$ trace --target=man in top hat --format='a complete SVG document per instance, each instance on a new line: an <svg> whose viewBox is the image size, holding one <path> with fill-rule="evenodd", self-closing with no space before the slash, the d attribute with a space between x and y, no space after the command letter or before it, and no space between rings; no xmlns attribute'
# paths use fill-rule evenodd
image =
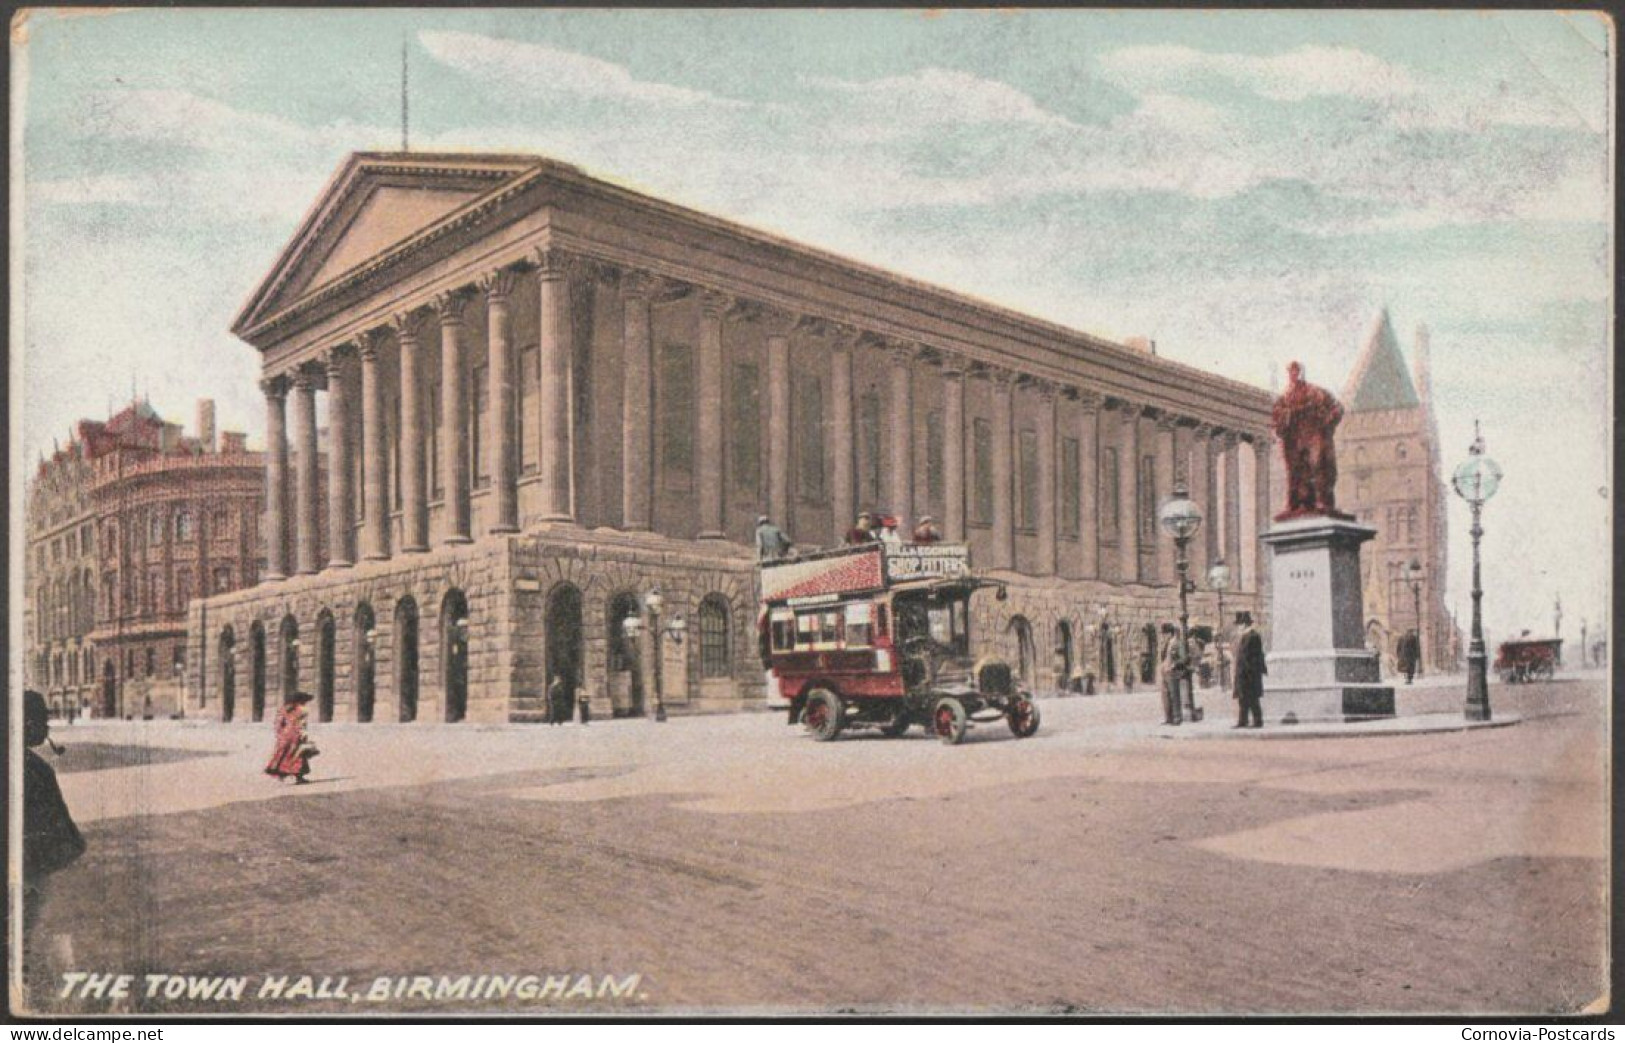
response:
<svg viewBox="0 0 1625 1043"><path fill-rule="evenodd" d="M1163 705L1165 725L1179 725L1184 722L1181 701L1182 687L1190 672L1184 650L1180 645L1178 628L1173 623L1163 623L1160 629L1163 637L1160 655Z"/></svg>
<svg viewBox="0 0 1625 1043"><path fill-rule="evenodd" d="M770 521L767 515L758 516L755 532L755 542L758 563L780 561L790 555L793 544L784 531Z"/></svg>
<svg viewBox="0 0 1625 1043"><path fill-rule="evenodd" d="M912 541L917 544L933 544L941 541L943 535L931 516L927 515L922 517L914 529L912 535Z"/></svg>
<svg viewBox="0 0 1625 1043"><path fill-rule="evenodd" d="M1233 651L1234 670L1233 696L1239 703L1239 716L1236 728L1252 727L1263 728L1261 704L1264 676L1268 671L1261 637L1256 629L1250 611L1236 612L1235 621L1240 630Z"/></svg>

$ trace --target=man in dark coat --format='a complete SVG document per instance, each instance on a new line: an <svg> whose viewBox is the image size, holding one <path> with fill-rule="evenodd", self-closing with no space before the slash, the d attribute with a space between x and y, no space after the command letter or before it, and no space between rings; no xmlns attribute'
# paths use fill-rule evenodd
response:
<svg viewBox="0 0 1625 1043"><path fill-rule="evenodd" d="M22 879L25 944L37 921L44 902L48 877L69 865L84 853L86 844L72 819L61 793L54 768L31 748L47 742L49 731L47 707L43 696L35 690L26 690L24 701L24 732L25 746L23 776L24 817L22 843Z"/></svg>
<svg viewBox="0 0 1625 1043"><path fill-rule="evenodd" d="M1399 669L1405 676L1406 684L1412 683L1419 664L1420 656L1420 644L1419 639L1415 631L1407 631L1401 638L1398 644L1397 655Z"/></svg>
<svg viewBox="0 0 1625 1043"><path fill-rule="evenodd" d="M1235 619L1239 632L1233 652L1234 668L1233 698L1239 702L1239 716L1236 728L1250 727L1263 728L1261 704L1264 676L1268 671L1261 637L1256 629L1250 612L1243 611L1236 614Z"/></svg>

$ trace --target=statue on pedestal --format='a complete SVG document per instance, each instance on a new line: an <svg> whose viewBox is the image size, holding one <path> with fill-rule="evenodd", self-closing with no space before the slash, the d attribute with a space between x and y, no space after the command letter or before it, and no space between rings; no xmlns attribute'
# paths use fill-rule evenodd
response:
<svg viewBox="0 0 1625 1043"><path fill-rule="evenodd" d="M1298 518L1320 516L1352 520L1352 516L1337 510L1335 504L1336 469L1334 439L1335 430L1343 415L1343 407L1329 391L1303 380L1304 366L1294 360L1288 367L1289 382L1286 389L1275 402L1272 413L1272 428L1281 443L1287 474L1288 497L1286 509L1274 517L1277 522Z"/></svg>

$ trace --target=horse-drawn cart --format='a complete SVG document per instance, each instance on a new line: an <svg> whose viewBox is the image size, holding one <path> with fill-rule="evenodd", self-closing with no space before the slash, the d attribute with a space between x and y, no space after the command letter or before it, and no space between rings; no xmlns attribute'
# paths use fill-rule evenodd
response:
<svg viewBox="0 0 1625 1043"><path fill-rule="evenodd" d="M1558 639L1521 639L1503 642L1499 647L1494 665L1498 678L1504 683L1522 683L1553 678L1562 640Z"/></svg>

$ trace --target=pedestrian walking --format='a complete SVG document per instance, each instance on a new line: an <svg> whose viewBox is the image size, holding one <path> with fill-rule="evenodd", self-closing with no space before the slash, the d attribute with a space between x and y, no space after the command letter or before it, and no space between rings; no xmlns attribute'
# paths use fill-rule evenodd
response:
<svg viewBox="0 0 1625 1043"><path fill-rule="evenodd" d="M771 521L767 515L758 516L755 532L755 543L758 563L783 560L791 554L793 545L786 533Z"/></svg>
<svg viewBox="0 0 1625 1043"><path fill-rule="evenodd" d="M577 694L577 704L580 724L585 725L590 724L591 712L591 686L583 684Z"/></svg>
<svg viewBox="0 0 1625 1043"><path fill-rule="evenodd" d="M912 542L919 544L933 544L941 541L943 535L931 516L927 515L922 517L914 529L912 535Z"/></svg>
<svg viewBox="0 0 1625 1043"><path fill-rule="evenodd" d="M319 751L310 739L306 728L308 720L307 704L313 700L307 692L297 691L290 696L278 712L274 721L275 741L271 757L264 770L268 775L293 784L305 784L310 770L310 761Z"/></svg>
<svg viewBox="0 0 1625 1043"><path fill-rule="evenodd" d="M1234 728L1263 728L1261 704L1264 677L1267 673L1267 666L1261 637L1255 628L1251 612L1243 611L1236 614L1235 621L1239 629L1233 653L1233 696L1238 702L1238 721Z"/></svg>
<svg viewBox="0 0 1625 1043"><path fill-rule="evenodd" d="M1406 632L1400 639L1397 650L1398 667L1400 672L1404 674L1406 685L1412 684L1420 659L1420 642L1415 630Z"/></svg>
<svg viewBox="0 0 1625 1043"><path fill-rule="evenodd" d="M1164 720L1164 725L1179 725L1183 723L1181 698L1182 694L1181 688L1189 672L1184 650L1181 646L1177 627L1170 623L1165 623L1160 627L1163 638L1160 658Z"/></svg>

